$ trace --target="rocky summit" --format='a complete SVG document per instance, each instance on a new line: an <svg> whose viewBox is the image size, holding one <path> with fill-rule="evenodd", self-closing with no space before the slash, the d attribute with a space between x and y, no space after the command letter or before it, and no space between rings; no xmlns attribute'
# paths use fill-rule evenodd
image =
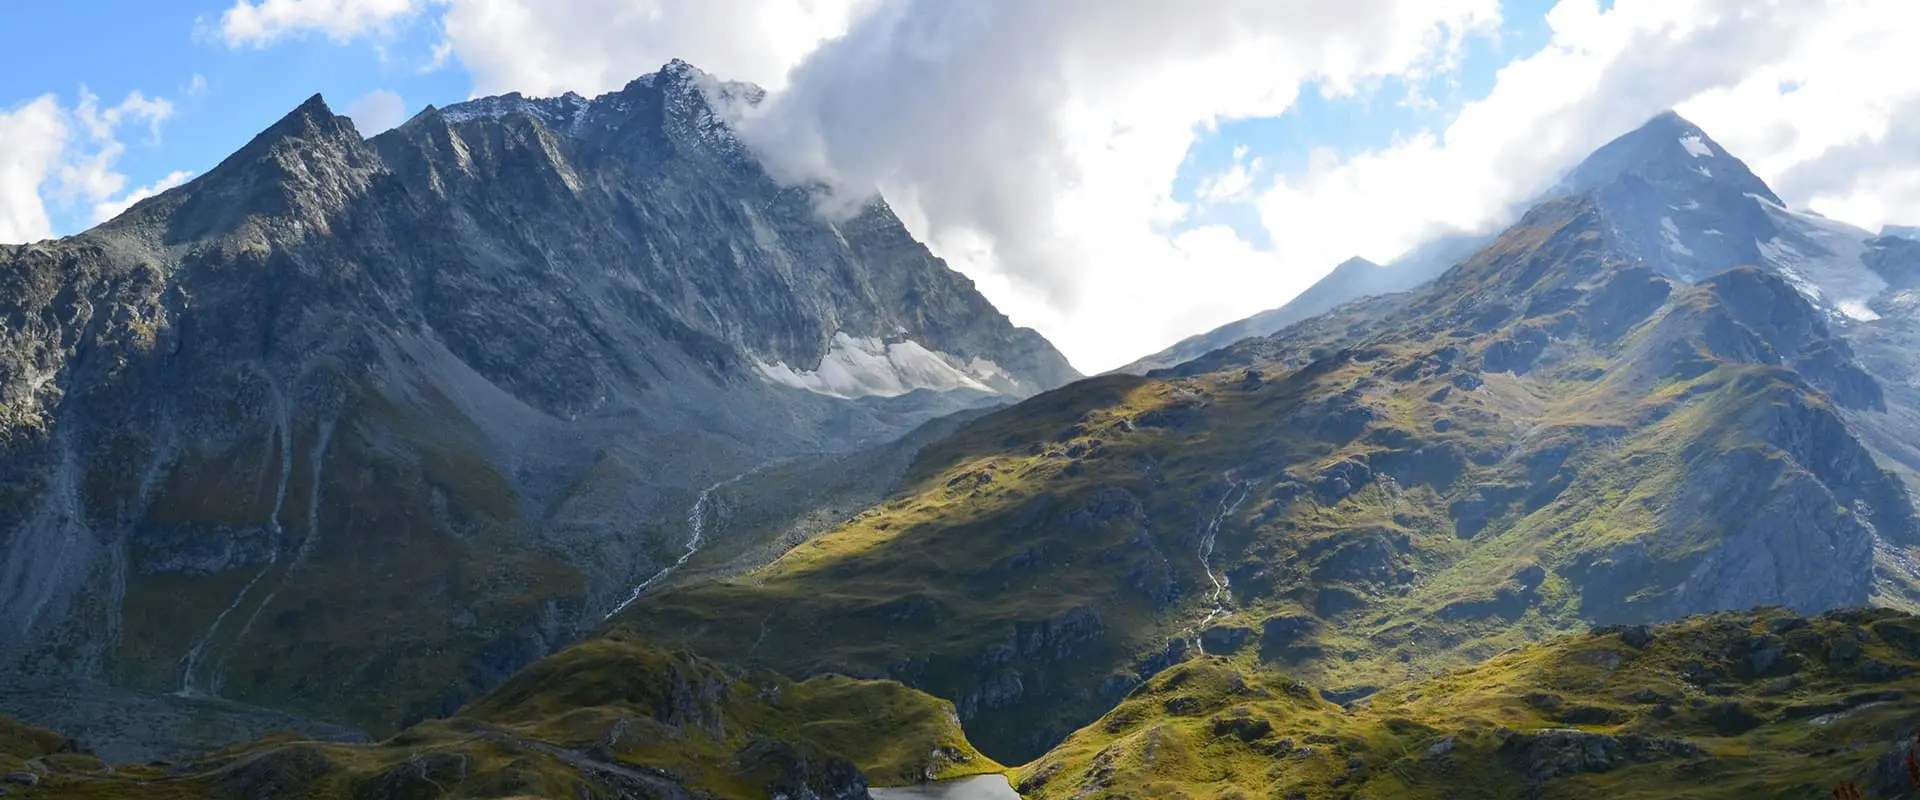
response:
<svg viewBox="0 0 1920 800"><path fill-rule="evenodd" d="M886 444L946 412L1022 398L1078 377L1042 336L1014 325L921 245L879 200L841 219L821 215L815 195L774 182L716 111L760 95L677 62L596 99L497 97L431 110L371 140L314 96L205 175L78 236L0 250L0 628L1 708L19 708L77 679L164 694L240 701L382 732L447 712L589 630L698 544L703 513L720 514L713 488L752 471ZM818 498L790 492L756 501L799 516ZM884 492L889 472L854 477Z"/></svg>
<svg viewBox="0 0 1920 800"><path fill-rule="evenodd" d="M31 796L868 798L879 788L987 776L949 789L1042 798L1894 797L1919 783L1919 523L1911 493L1920 479L1920 248L1898 228L1875 236L1787 206L1706 132L1670 112L1598 150L1498 233L1448 237L1384 267L1355 259L1292 304L1086 381L1037 333L1017 328L912 237L881 200L834 214L815 188L776 182L728 121L764 94L676 62L603 97L489 97L423 113L369 140L315 97L210 172L82 235L0 251L0 710L0 775Z"/></svg>

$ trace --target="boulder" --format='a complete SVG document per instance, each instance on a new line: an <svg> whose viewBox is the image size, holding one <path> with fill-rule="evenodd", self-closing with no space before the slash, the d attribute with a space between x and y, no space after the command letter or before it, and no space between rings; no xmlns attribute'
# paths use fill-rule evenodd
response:
<svg viewBox="0 0 1920 800"><path fill-rule="evenodd" d="M1704 753L1700 747L1684 740L1632 735L1619 737L1575 730L1551 729L1530 733L1513 733L1501 746L1501 753L1511 759L1530 781L1536 784L1555 778L1584 773L1606 772L1624 765L1703 757Z"/></svg>

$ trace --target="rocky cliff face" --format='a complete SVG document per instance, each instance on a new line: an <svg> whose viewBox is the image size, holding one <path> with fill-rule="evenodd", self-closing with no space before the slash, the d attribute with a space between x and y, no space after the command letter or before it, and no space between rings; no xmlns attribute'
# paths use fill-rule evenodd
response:
<svg viewBox="0 0 1920 800"><path fill-rule="evenodd" d="M726 127L714 107L758 96L678 62L599 99L498 97L427 112L369 141L315 96L197 181L144 202L107 225L68 239L0 249L0 655L16 674L85 676L153 690L228 697L385 729L456 705L592 626L687 546L700 490L775 460L884 442L942 412L1036 393L1078 376L1035 332L1013 327L964 278L927 253L878 200L847 220L822 218L807 191L776 184Z"/></svg>

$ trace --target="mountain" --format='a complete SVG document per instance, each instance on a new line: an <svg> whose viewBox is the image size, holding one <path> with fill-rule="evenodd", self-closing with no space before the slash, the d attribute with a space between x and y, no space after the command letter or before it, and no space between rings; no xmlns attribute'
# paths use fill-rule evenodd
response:
<svg viewBox="0 0 1920 800"><path fill-rule="evenodd" d="M1896 237L1915 240L1920 240L1920 226L1889 225L1883 225L1880 236L1885 237Z"/></svg>
<svg viewBox="0 0 1920 800"><path fill-rule="evenodd" d="M1285 305L1183 340L1169 348L1116 369L1115 373L1144 375L1154 370L1170 368L1244 339L1272 335L1292 324L1324 313L1352 300L1411 290L1435 278L1456 263L1492 240L1489 236L1456 234L1441 237L1422 245L1384 266L1357 257L1347 260Z"/></svg>
<svg viewBox="0 0 1920 800"><path fill-rule="evenodd" d="M1909 553L1920 537L1908 492L1858 437L1849 417L1884 413L1888 396L1817 307L1774 269L1729 269L1690 285L1633 256L1639 242L1595 191L1542 203L1489 246L1416 291L1360 301L1149 377L1116 375L1080 382L989 414L921 452L900 493L748 575L655 593L615 620L663 643L798 676L826 672L897 679L954 701L975 744L1005 764L1031 760L1120 702L1141 682L1197 653L1238 654L1349 699L1400 682L1478 662L1509 647L1596 624L1653 622L1726 609L1776 604L1806 612L1878 602L1912 605L1920 593L1881 570L1882 554Z"/></svg>
<svg viewBox="0 0 1920 800"><path fill-rule="evenodd" d="M923 248L880 200L843 219L823 218L810 191L777 184L723 122L724 108L762 95L677 62L599 98L489 98L426 112L370 140L314 96L203 176L76 237L0 249L0 675L0 683L30 688L7 704L103 684L190 698L219 698L340 722L379 734L451 710L589 630L697 547L712 493L767 468L797 470L889 444L940 415L1025 397L1079 377L1043 337L1012 325L969 282ZM806 518L819 499L804 485L756 498L762 517ZM886 491L900 468L844 477L844 496Z"/></svg>
<svg viewBox="0 0 1920 800"><path fill-rule="evenodd" d="M63 696L80 741L0 721L0 777L47 795L869 797L868 786L1011 771L1028 796L1641 797L1821 794L1843 779L1889 794L1906 768L1920 665L1920 526L1909 490L1920 478L1920 247L1792 210L1700 130L1669 113L1600 150L1515 224L1408 291L1330 300L1325 311L1147 374L1078 377L1038 335L1013 327L874 202L847 220L820 217L812 190L775 183L721 120L762 93L675 63L601 98L495 98L429 111L369 141L315 98L203 177L76 238L0 250L0 532L0 702L40 723ZM125 720L226 741L280 722L306 728L169 764L107 769L85 747L141 753ZM1373 285L1383 269L1354 263L1329 287ZM139 697L139 716L114 706L103 686Z"/></svg>

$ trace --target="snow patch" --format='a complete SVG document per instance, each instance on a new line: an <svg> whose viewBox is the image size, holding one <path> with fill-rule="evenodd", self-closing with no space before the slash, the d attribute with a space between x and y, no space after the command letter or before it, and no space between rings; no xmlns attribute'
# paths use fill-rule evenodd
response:
<svg viewBox="0 0 1920 800"><path fill-rule="evenodd" d="M1692 170L1708 178L1712 178L1713 176L1711 171L1706 166L1695 166Z"/></svg>
<svg viewBox="0 0 1920 800"><path fill-rule="evenodd" d="M559 97L549 98L527 98L517 93L501 96L487 97L449 106L440 110L441 117L448 122L456 124L477 119L499 119L516 114L523 114L539 120L551 130L577 134L584 125L593 102L575 93L569 92Z"/></svg>
<svg viewBox="0 0 1920 800"><path fill-rule="evenodd" d="M996 363L987 359L975 357L968 363L966 368L969 373L979 378L987 380L998 378L1012 381L1013 377Z"/></svg>
<svg viewBox="0 0 1920 800"><path fill-rule="evenodd" d="M1868 236L1864 230L1816 215L1788 209L1756 197L1780 234L1765 241L1755 242L1763 259L1805 295L1834 312L1856 320L1870 320L1878 317L1866 304L1888 287L1885 280L1864 263Z"/></svg>
<svg viewBox="0 0 1920 800"><path fill-rule="evenodd" d="M1843 301L1837 305L1837 309L1846 316L1857 321L1874 321L1880 319L1880 315L1869 308L1863 303L1856 300Z"/></svg>
<svg viewBox="0 0 1920 800"><path fill-rule="evenodd" d="M769 382L843 399L899 396L918 389L941 391L965 389L991 393L997 391L984 382L1006 374L996 363L977 358L965 363L952 356L930 350L911 339L888 343L876 338L852 336L843 332L834 335L828 352L815 370L797 370L782 362L756 362L756 368Z"/></svg>
<svg viewBox="0 0 1920 800"><path fill-rule="evenodd" d="M1669 249L1679 255L1684 256L1693 256L1694 252L1680 241L1678 227L1670 217L1661 217L1661 224L1663 231L1663 237Z"/></svg>
<svg viewBox="0 0 1920 800"><path fill-rule="evenodd" d="M1691 155L1696 158L1710 158L1713 154L1711 149L1700 136L1691 134L1678 139L1681 146Z"/></svg>

